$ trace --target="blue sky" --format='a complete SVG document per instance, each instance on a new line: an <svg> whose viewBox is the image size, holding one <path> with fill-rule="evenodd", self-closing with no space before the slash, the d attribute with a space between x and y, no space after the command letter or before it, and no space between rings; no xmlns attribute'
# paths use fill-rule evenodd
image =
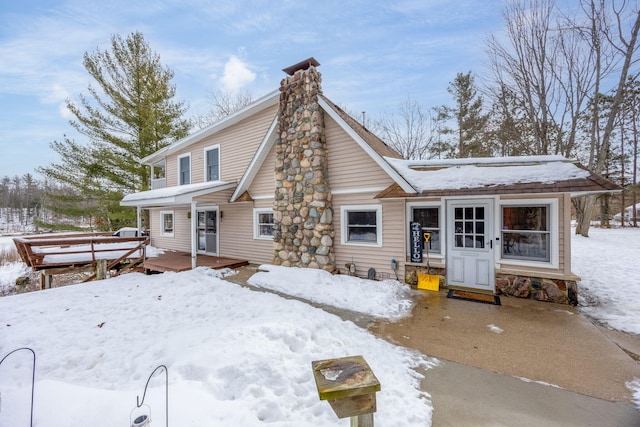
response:
<svg viewBox="0 0 640 427"><path fill-rule="evenodd" d="M65 134L79 141L84 140L67 124L70 117L64 107L66 98L74 100L86 92L91 80L82 65L83 53L109 48L112 34L126 35L139 30L164 64L174 71L177 99L188 102L188 116L203 114L209 109L208 99L212 90L243 90L257 97L278 88L286 67L312 56L320 62L324 95L350 111L366 111L369 118L398 109L398 104L409 96L428 107L451 103L446 88L458 72L484 73L484 41L491 32L498 33L503 27L501 13L504 2L499 0L407 0L395 1L351 0L310 2L297 0L253 1L156 0L152 1L90 0L4 0L0 5L0 176L35 173L35 168L58 161L57 155L48 148L51 141L62 139Z"/></svg>

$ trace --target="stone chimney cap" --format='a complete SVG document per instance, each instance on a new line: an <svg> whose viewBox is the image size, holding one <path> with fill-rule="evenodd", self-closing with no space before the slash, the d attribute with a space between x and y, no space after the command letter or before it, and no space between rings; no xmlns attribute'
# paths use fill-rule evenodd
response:
<svg viewBox="0 0 640 427"><path fill-rule="evenodd" d="M312 57L304 60L298 63L283 69L284 72L291 76L298 70L305 70L311 67L311 66L316 67L320 65L316 59Z"/></svg>

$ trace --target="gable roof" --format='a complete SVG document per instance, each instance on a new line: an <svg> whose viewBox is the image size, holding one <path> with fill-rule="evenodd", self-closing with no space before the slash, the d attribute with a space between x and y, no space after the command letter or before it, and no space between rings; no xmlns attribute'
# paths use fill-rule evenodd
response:
<svg viewBox="0 0 640 427"><path fill-rule="evenodd" d="M140 163L150 165L161 160L165 157L207 137L227 128L265 109L277 104L279 99L279 90L275 90L258 99L247 106L233 113L217 122L191 134L148 156L140 160Z"/></svg>
<svg viewBox="0 0 640 427"><path fill-rule="evenodd" d="M416 193L416 191L405 178L394 169L385 158L392 159L402 159L402 156L398 153L332 102L321 94L318 99L320 107L333 118L338 124L393 180L404 191L410 194Z"/></svg>
<svg viewBox="0 0 640 427"><path fill-rule="evenodd" d="M329 114L346 133L386 172L403 191L412 194L416 193L415 189L386 161L385 157L398 159L403 157L394 150L323 95L319 95L318 102L325 113ZM239 197L247 191L252 182L278 137L277 126L277 117L272 123L268 131L250 163L232 197L231 202L237 201Z"/></svg>
<svg viewBox="0 0 640 427"><path fill-rule="evenodd" d="M480 158L433 160L400 160L387 158L388 162L417 190L419 196L455 196L501 194L554 193L569 193L574 196L607 192L620 191L621 187L614 183L592 173L578 163L559 156L522 156L524 157ZM377 197L401 197L400 193L396 189L388 188Z"/></svg>

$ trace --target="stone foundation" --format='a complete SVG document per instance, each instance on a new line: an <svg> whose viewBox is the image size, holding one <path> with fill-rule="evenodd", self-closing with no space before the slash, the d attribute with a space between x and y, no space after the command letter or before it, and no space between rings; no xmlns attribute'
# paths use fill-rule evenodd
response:
<svg viewBox="0 0 640 427"><path fill-rule="evenodd" d="M318 96L321 92L321 76L314 66L295 71L293 75L284 79L281 84L279 119L279 138L276 142L275 182L276 186L274 205L274 264L288 266L318 268L332 272L336 270L333 248L334 239L332 198L328 176L328 162L325 133L324 114L318 103Z"/></svg>
<svg viewBox="0 0 640 427"><path fill-rule="evenodd" d="M540 301L551 302L555 303L577 305L578 286L575 280L540 278L521 275L514 275L498 273L496 276L496 294L524 298L534 299ZM418 282L418 274L436 274L440 276L440 287L446 287L445 275L446 273L445 268L435 267L431 267L428 273L426 266L405 264L405 283L415 287Z"/></svg>
<svg viewBox="0 0 640 427"><path fill-rule="evenodd" d="M429 270L426 266L418 265L411 265L405 264L405 283L406 283L414 287L416 287L418 283L418 274L424 274L439 275L439 285L441 288L446 286L445 275L445 269L438 267L430 267Z"/></svg>
<svg viewBox="0 0 640 427"><path fill-rule="evenodd" d="M496 274L496 294L535 299L535 300L565 304L577 305L577 282L573 280L538 278L534 277L517 275Z"/></svg>

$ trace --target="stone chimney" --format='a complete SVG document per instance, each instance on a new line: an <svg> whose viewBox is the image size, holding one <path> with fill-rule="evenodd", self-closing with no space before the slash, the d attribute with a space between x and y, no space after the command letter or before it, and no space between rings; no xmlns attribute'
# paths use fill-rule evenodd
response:
<svg viewBox="0 0 640 427"><path fill-rule="evenodd" d="M282 80L280 90L279 119L279 138L276 142L274 221L274 264L286 266L318 268L333 272L335 268L335 259L333 251L334 237L332 199L328 176L328 163L324 119L324 114L318 103L318 97L321 92L321 76L315 67L320 65L314 58L310 58L283 70L290 76Z"/></svg>

